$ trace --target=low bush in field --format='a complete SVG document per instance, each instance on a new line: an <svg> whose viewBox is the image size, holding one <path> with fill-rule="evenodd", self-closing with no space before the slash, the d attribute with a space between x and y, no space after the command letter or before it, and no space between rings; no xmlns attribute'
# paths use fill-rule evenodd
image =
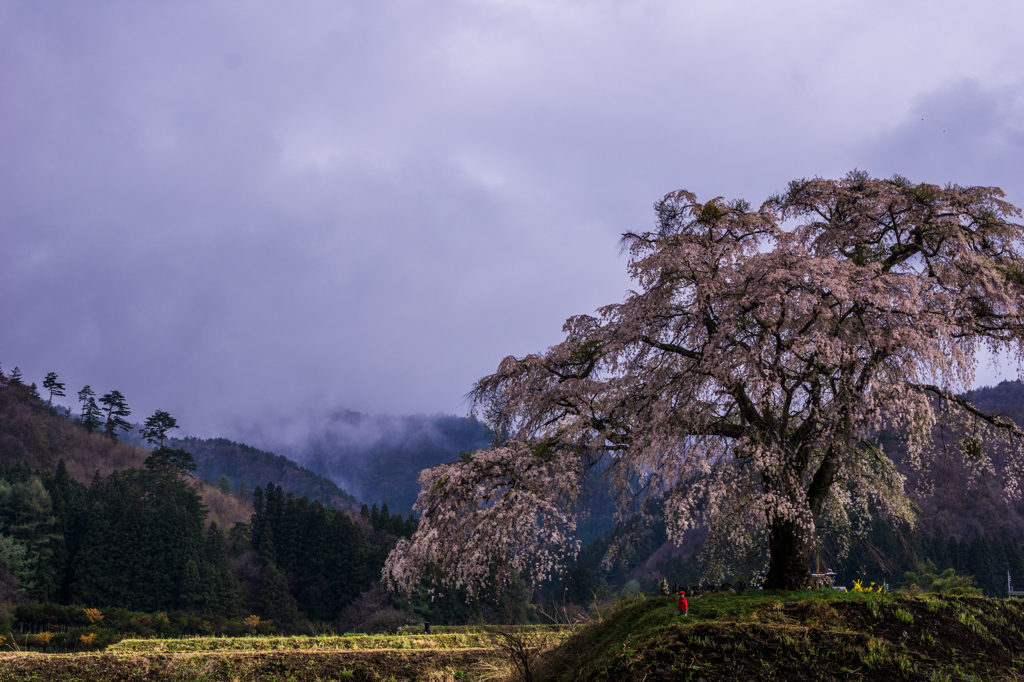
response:
<svg viewBox="0 0 1024 682"><path fill-rule="evenodd" d="M25 649L52 652L60 652L101 649L125 639L175 638L185 636L206 635L239 636L249 633L251 629L242 618L229 619L216 615L198 615L179 611L152 613L137 612L118 608L99 609L44 603L20 605L15 611L14 644ZM256 628L257 634L270 635L276 631L271 620L261 620Z"/></svg>
<svg viewBox="0 0 1024 682"><path fill-rule="evenodd" d="M215 635L238 636L250 632L242 617L228 618L215 614L196 614L179 611L148 613L118 608L97 609L48 603L37 603L18 606L15 612L16 627L25 632L38 632L50 630L55 632L84 627L89 627L97 631L109 631L123 638L135 636L144 637L177 637L189 635ZM257 628L257 634L272 634L276 631L271 620L261 620Z"/></svg>

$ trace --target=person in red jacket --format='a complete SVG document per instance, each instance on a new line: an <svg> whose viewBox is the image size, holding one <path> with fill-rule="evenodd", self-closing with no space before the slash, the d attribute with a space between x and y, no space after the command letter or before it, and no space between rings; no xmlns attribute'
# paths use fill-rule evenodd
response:
<svg viewBox="0 0 1024 682"><path fill-rule="evenodd" d="M688 603L685 594L685 590L680 590L678 594L679 594L678 608L677 615L688 616Z"/></svg>

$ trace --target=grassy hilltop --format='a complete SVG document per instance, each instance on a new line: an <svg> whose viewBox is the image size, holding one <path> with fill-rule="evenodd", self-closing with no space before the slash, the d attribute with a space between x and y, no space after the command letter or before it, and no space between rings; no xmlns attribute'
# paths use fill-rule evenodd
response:
<svg viewBox="0 0 1024 682"><path fill-rule="evenodd" d="M711 594L690 600L689 618L675 617L674 597L644 598L623 605L608 618L583 630L540 659L537 679L556 682L575 680L658 681L835 680L1024 680L1024 601L952 596L857 593L843 594L825 590L790 593Z"/></svg>

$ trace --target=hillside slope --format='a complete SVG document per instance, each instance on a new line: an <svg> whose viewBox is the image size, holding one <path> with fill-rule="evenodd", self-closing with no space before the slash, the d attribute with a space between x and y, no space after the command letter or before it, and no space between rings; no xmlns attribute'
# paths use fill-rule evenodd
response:
<svg viewBox="0 0 1024 682"><path fill-rule="evenodd" d="M69 475L87 486L97 472L104 479L115 471L123 471L132 467L141 468L150 451L146 449L120 442L113 441L98 433L90 433L67 417L61 415L54 409L47 410L46 405L25 387L0 385L0 462L23 463L34 470L43 469L55 471L59 461L63 459ZM252 512L249 504L236 495L226 494L214 486L197 479L200 494L209 511L208 521L216 522L221 528L230 528L235 522L248 522Z"/></svg>
<svg viewBox="0 0 1024 682"><path fill-rule="evenodd" d="M257 485L263 486L271 481L297 497L306 496L310 501L318 500L327 507L359 511L356 499L329 479L301 466L285 457L244 444L221 438L204 439L185 438L170 440L170 447L185 449L194 456L197 466L196 475L214 484L223 475L229 479L232 490L239 491L241 486L250 492Z"/></svg>
<svg viewBox="0 0 1024 682"><path fill-rule="evenodd" d="M1024 617L1024 601L938 595L844 594L825 590L796 593L749 592L738 596L718 592L690 599L689 617L676 617L675 597L644 598L627 602L597 623L585 627L539 662L533 679L546 681L609 680L625 682L772 680L790 682L806 680L903 680L1020 679L1024 666L1020 656Z"/></svg>

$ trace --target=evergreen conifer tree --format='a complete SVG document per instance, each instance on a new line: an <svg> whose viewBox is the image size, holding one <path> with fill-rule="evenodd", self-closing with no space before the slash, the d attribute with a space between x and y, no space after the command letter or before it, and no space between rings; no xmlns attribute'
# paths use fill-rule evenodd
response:
<svg viewBox="0 0 1024 682"><path fill-rule="evenodd" d="M22 588L34 599L47 599L51 593L58 578L53 561L54 547L59 537L55 529L56 521L52 513L52 501L40 476L25 467L17 467L12 483L7 480L0 480L0 528L26 550L22 567L31 574L20 576Z"/></svg>
<svg viewBox="0 0 1024 682"><path fill-rule="evenodd" d="M111 604L109 597L111 587L110 578L115 575L112 565L114 554L121 549L116 547L112 539L111 522L114 513L108 513L106 489L107 483L102 480L97 470L89 487L86 499L86 521L82 536L82 547L73 561L70 591L70 601L84 604ZM110 478L116 480L116 474L112 474Z"/></svg>
<svg viewBox="0 0 1024 682"><path fill-rule="evenodd" d="M82 390L78 392L78 398L82 407L80 419L82 425L89 433L93 433L102 426L101 415L100 409L95 400L95 394L88 384Z"/></svg>
<svg viewBox="0 0 1024 682"><path fill-rule="evenodd" d="M154 414L147 418L140 433L150 444L156 444L161 450L164 446L164 440L168 431L174 429L178 428L176 420L168 413L162 410L157 410Z"/></svg>
<svg viewBox="0 0 1024 682"><path fill-rule="evenodd" d="M266 510L265 501L262 488L257 485L253 492L252 500L253 502L253 512L250 518L249 533L250 544L255 551L260 552L260 544L266 522Z"/></svg>
<svg viewBox="0 0 1024 682"><path fill-rule="evenodd" d="M200 561L198 556L194 555L187 561L180 589L180 604L185 610L196 613L206 610L209 600L205 584L199 566Z"/></svg>
<svg viewBox="0 0 1024 682"><path fill-rule="evenodd" d="M99 399L99 403L104 406L106 412L104 430L105 435L112 440L117 440L117 430L120 429L126 432L131 431L131 424L124 419L132 413L127 405L125 397L118 391L114 390L106 394Z"/></svg>
<svg viewBox="0 0 1024 682"><path fill-rule="evenodd" d="M53 560L57 578L53 594L48 600L67 604L70 597L71 562L79 547L84 519L86 487L73 479L68 474L64 460L60 459L54 476L44 481L52 501L52 513L56 520L55 532L59 534L59 540L55 542Z"/></svg>
<svg viewBox="0 0 1024 682"><path fill-rule="evenodd" d="M294 600L288 590L284 574L278 568L274 559L275 553L272 527L266 524L261 538L259 551L260 571L258 607L260 614L272 620L279 628L288 629L293 625L296 615L296 609Z"/></svg>
<svg viewBox="0 0 1024 682"><path fill-rule="evenodd" d="M266 502L266 524L273 529L274 538L282 538L282 525L284 510L285 497L281 486L276 486L270 481L264 491L264 495ZM276 561L279 555L275 555L275 561Z"/></svg>
<svg viewBox="0 0 1024 682"><path fill-rule="evenodd" d="M227 556L224 551L221 534L215 522L209 526L203 548L204 554L203 558L209 570L209 576L210 588L213 593L211 602L218 613L229 617L235 615L241 603L241 586L228 565Z"/></svg>
<svg viewBox="0 0 1024 682"><path fill-rule="evenodd" d="M86 407L82 417L82 423L89 433L97 431L103 426L102 413L94 398L89 397L87 401Z"/></svg>
<svg viewBox="0 0 1024 682"><path fill-rule="evenodd" d="M65 389L65 384L57 381L58 377L55 372L49 372L46 376L43 383L43 388L49 391L49 396L47 404L47 410L49 410L52 404L52 399L55 395L61 397L65 396L64 387Z"/></svg>
<svg viewBox="0 0 1024 682"><path fill-rule="evenodd" d="M196 464L192 454L183 449L173 449L166 447L160 447L152 452L143 463L146 469L157 473L178 475L196 471Z"/></svg>

